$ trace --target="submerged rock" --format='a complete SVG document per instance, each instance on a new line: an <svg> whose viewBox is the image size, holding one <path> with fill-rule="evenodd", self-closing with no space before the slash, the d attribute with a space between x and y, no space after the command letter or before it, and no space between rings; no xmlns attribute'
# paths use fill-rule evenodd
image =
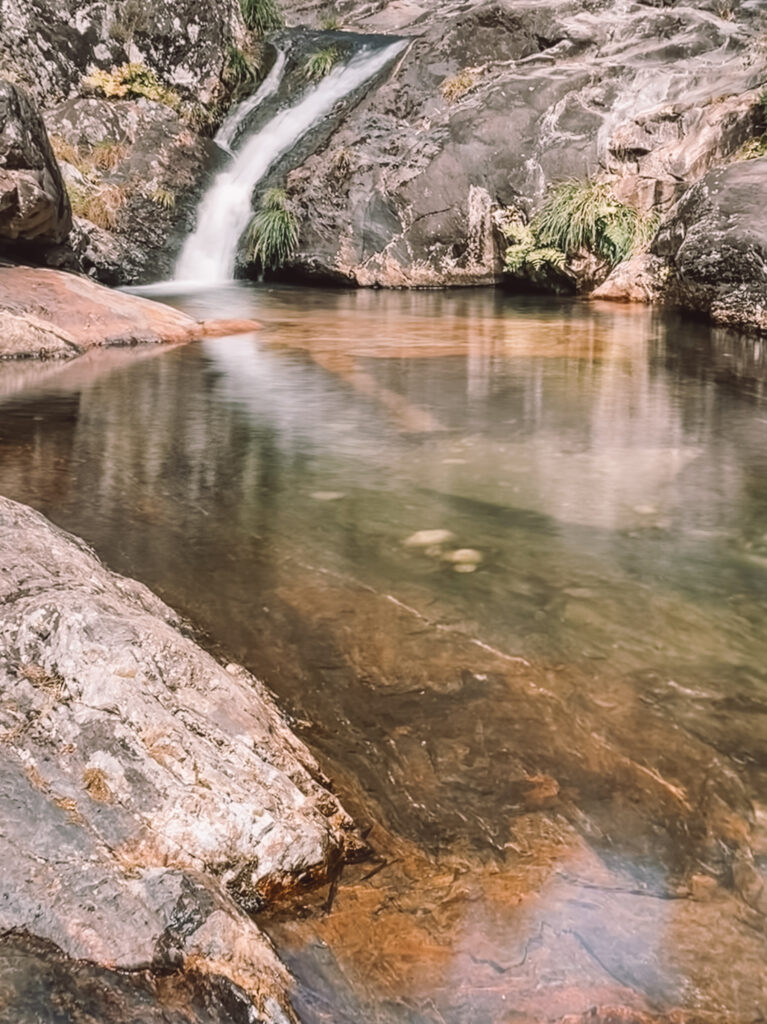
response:
<svg viewBox="0 0 767 1024"><path fill-rule="evenodd" d="M57 243L65 239L71 227L71 210L66 190L42 119L29 95L22 89L6 81L0 81L0 239L45 243Z"/></svg>
<svg viewBox="0 0 767 1024"><path fill-rule="evenodd" d="M287 891L325 879L336 864L360 848L349 818L328 790L312 756L290 731L263 686L242 669L230 674L185 635L177 616L142 585L108 572L83 543L60 531L30 509L0 497L0 607L0 852L5 866L0 931L26 933L61 950L60 971L72 979L65 957L114 970L181 972L222 979L230 992L255 1007L259 1021L292 1020L286 994L287 975L268 942L245 912ZM20 998L19 973L11 971L11 999ZM7 979L6 946L0 947L0 974ZM192 1015L191 1021L230 1018Z"/></svg>
<svg viewBox="0 0 767 1024"><path fill-rule="evenodd" d="M482 553L475 549L467 548L461 548L449 552L444 556L446 560L456 565L464 564L465 565L478 565L483 559Z"/></svg>
<svg viewBox="0 0 767 1024"><path fill-rule="evenodd" d="M409 547L423 547L427 548L446 543L453 539L453 533L446 529L424 529L411 534L403 543Z"/></svg>

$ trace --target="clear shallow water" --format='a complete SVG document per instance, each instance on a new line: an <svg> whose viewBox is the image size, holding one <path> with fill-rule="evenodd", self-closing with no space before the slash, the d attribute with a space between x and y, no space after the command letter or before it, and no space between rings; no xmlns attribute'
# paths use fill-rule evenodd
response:
<svg viewBox="0 0 767 1024"><path fill-rule="evenodd" d="M297 976L296 1004L307 1021L540 1021L583 1012L594 1004L714 1014L700 1019L745 1021L766 1010L763 911L756 888L767 853L763 829L767 751L767 364L760 347L680 317L627 307L510 299L497 292L403 293L231 287L176 299L198 316L255 314L265 325L260 333L163 351L97 353L68 367L0 366L0 492L33 505L93 544L111 567L142 579L199 625L217 648L269 681L360 823L370 830L371 860L346 870L331 898L327 890L263 921ZM449 531L441 543L406 543L423 530Z"/></svg>

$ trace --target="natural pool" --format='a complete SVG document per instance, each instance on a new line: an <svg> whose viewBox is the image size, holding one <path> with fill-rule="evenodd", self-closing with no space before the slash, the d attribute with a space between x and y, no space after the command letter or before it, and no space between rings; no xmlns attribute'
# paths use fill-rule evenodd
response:
<svg viewBox="0 0 767 1024"><path fill-rule="evenodd" d="M767 807L767 357L760 346L684 317L631 307L512 298L493 291L398 293L231 286L175 300L198 316L255 314L265 325L257 335L212 340L172 350L95 353L69 365L0 365L0 493L27 503L90 542L113 569L142 579L204 631L210 645L266 680L367 834L372 857L347 868L332 887L261 919L297 978L295 1003L304 1022L539 1022L612 1005L661 1014L682 1008L684 1021L756 1021L767 1017Z"/></svg>

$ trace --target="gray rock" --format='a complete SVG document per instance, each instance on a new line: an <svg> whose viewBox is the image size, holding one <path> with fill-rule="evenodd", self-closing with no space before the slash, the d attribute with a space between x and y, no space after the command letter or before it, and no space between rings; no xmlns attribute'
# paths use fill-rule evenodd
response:
<svg viewBox="0 0 767 1024"><path fill-rule="evenodd" d="M137 296L112 291L85 277L49 269L0 265L0 327L4 330L0 339L0 358L62 358L73 357L93 347L109 347L141 344L182 343L201 337L253 332L260 326L253 320L197 321L175 308Z"/></svg>
<svg viewBox="0 0 767 1024"><path fill-rule="evenodd" d="M0 359L27 357L46 359L57 358L68 359L80 354L82 349L73 336L50 322L26 313L16 314L0 307Z"/></svg>
<svg viewBox="0 0 767 1024"><path fill-rule="evenodd" d="M121 972L66 958L53 944L12 933L0 939L0 991L2 995L2 1019L13 1024L39 1024L55 1020L57 1024L91 1024L108 1018L109 1024L207 1024L254 1024L251 1000L216 979L173 972L159 979L149 971Z"/></svg>
<svg viewBox="0 0 767 1024"><path fill-rule="evenodd" d="M24 90L8 82L0 81L0 238L48 243L62 242L71 228L71 213L67 193L41 117L32 100Z"/></svg>
<svg viewBox="0 0 767 1024"><path fill-rule="evenodd" d="M591 293L591 298L617 301L651 303L664 301L672 271L664 258L647 253L642 253L620 263L602 284Z"/></svg>
<svg viewBox="0 0 767 1024"><path fill-rule="evenodd" d="M226 671L186 636L177 616L142 585L108 572L87 547L25 507L0 497L0 680L0 855L5 866L0 932L23 932L56 946L64 956L123 971L182 970L225 979L230 989L244 992L267 1021L291 1015L286 997L287 973L247 913L284 891L324 879L335 863L360 848L347 815L329 792L311 755L290 731L263 686L243 670Z"/></svg>
<svg viewBox="0 0 767 1024"><path fill-rule="evenodd" d="M712 172L686 193L674 215L663 224L653 246L655 254L666 259L673 272L667 291L668 300L709 314L716 323L767 330L767 157L738 163Z"/></svg>
<svg viewBox="0 0 767 1024"><path fill-rule="evenodd" d="M243 45L245 31L238 0L223 0L210 9L194 0L159 0L148 5L135 0L116 0L108 4L92 0L0 0L0 66L32 90L39 101L50 103L76 92L84 75L96 67L109 70L126 62L143 63L167 83L206 103L216 94L230 45Z"/></svg>
<svg viewBox="0 0 767 1024"><path fill-rule="evenodd" d="M74 266L110 285L133 284L169 276L178 249L193 223L196 206L205 184L223 156L211 139L197 135L168 105L148 100L116 100L78 97L59 104L47 113L47 124L54 142L77 148L88 176L84 182L73 184L83 196L106 189L118 196L119 207L110 226L93 224L86 216L78 216L69 243L69 257ZM48 265L60 265L61 253L49 253ZM106 154L111 157L105 167L98 158ZM87 215L87 206L75 208Z"/></svg>
<svg viewBox="0 0 767 1024"><path fill-rule="evenodd" d="M345 27L412 34L415 40L381 87L371 92L322 149L293 170L288 184L303 213L300 248L292 272L369 285L414 286L485 283L500 280L503 239L495 228L493 212L510 204L527 214L535 208L549 183L569 177L603 176L613 180L619 192L644 208L669 205L708 169L729 158L754 129L757 120L756 89L764 78L764 56L756 49L758 12L749 3L732 4L731 17L718 16L710 3L617 6L606 0L547 0L543 3L480 0L468 4L434 8L423 5L341 3ZM294 19L319 16L321 6L300 1L285 4Z"/></svg>

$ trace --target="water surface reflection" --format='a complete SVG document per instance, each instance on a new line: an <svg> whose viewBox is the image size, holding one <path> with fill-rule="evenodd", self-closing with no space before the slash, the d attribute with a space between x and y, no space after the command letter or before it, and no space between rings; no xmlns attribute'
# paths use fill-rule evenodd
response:
<svg viewBox="0 0 767 1024"><path fill-rule="evenodd" d="M297 976L296 1002L305 1021L555 1021L598 1004L660 1014L681 1007L690 1021L753 1021L767 1014L763 884L767 723L764 618L767 591L767 369L761 349L691 321L632 308L511 300L496 292L390 293L231 288L178 301L198 314L255 315L265 323L259 335L209 341L173 351L100 354L66 368L0 368L0 492L32 504L94 544L111 566L142 579L207 631L221 649L269 681L369 835L373 858L346 871L336 886L264 921Z"/></svg>

